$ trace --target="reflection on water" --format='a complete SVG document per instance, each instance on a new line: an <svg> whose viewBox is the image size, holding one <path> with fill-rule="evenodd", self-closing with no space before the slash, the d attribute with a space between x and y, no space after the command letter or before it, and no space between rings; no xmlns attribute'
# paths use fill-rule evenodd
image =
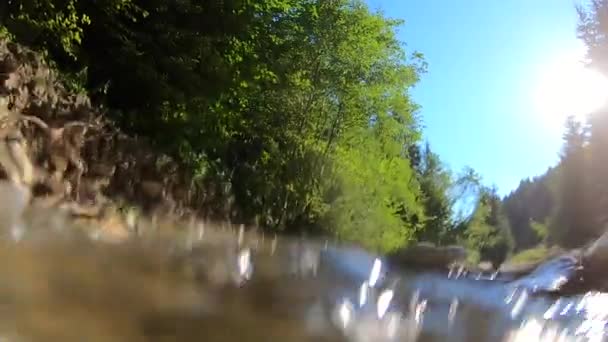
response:
<svg viewBox="0 0 608 342"><path fill-rule="evenodd" d="M354 248L340 247L316 241L263 236L239 229L234 232L191 224L170 240L143 236L119 244L101 242L65 229L36 238L36 232L25 232L19 241L1 241L0 249L0 340L5 341L282 341L599 341L605 340L608 315L608 294L590 293L580 296L558 297L545 294L572 271L561 261L540 269L524 280L508 283L496 280L496 274L469 274L457 269L445 274L391 269L383 259Z"/></svg>

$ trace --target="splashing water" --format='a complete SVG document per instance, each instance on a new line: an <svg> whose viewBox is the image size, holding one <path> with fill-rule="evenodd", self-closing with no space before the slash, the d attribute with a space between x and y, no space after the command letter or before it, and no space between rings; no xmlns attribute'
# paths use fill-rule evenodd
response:
<svg viewBox="0 0 608 342"><path fill-rule="evenodd" d="M0 341L174 341L271 341L501 341L605 341L608 318L608 294L592 292L580 296L558 297L545 295L539 288L549 288L564 275L564 264L558 264L557 270L547 267L521 281L505 283L477 274L466 276L462 270L449 274L393 269L383 259L356 248L335 246L315 241L274 237L265 239L241 228L234 232L194 223L188 227L176 230L175 238L169 241L137 237L119 244L97 241L69 229L47 229L44 238L36 238L37 231L26 229L18 243L9 239L0 242Z"/></svg>

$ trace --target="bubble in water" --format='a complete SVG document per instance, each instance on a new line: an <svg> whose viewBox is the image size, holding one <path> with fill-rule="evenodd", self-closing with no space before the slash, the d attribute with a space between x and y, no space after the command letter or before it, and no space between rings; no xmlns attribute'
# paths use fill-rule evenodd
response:
<svg viewBox="0 0 608 342"><path fill-rule="evenodd" d="M127 225L128 229L133 232L134 231L136 230L137 218L137 217L134 210L129 210L126 217Z"/></svg>
<svg viewBox="0 0 608 342"><path fill-rule="evenodd" d="M511 318L515 318L520 314L524 307L527 301L528 297L528 293L525 289L523 290L522 290L520 295L514 305L511 311Z"/></svg>
<svg viewBox="0 0 608 342"><path fill-rule="evenodd" d="M305 247L301 255L300 260L300 270L303 275L310 273L314 276L318 275L317 274L319 259L319 253L315 250L313 248L309 248Z"/></svg>
<svg viewBox="0 0 608 342"><path fill-rule="evenodd" d="M388 289L382 292L379 297L377 303L377 312L378 318L382 318L385 314L387 311L389 307L394 294L393 290Z"/></svg>
<svg viewBox="0 0 608 342"><path fill-rule="evenodd" d="M421 324L422 322L423 316L427 306L427 300L424 300L417 304L414 317L416 323Z"/></svg>
<svg viewBox="0 0 608 342"><path fill-rule="evenodd" d="M198 228L198 241L203 240L205 232L205 227L204 223L199 223Z"/></svg>
<svg viewBox="0 0 608 342"><path fill-rule="evenodd" d="M453 299L450 305L448 313L448 323L450 327L452 327L456 316L456 313L458 309L459 302L457 298L453 298Z"/></svg>
<svg viewBox="0 0 608 342"><path fill-rule="evenodd" d="M251 253L250 249L246 248L239 252L237 259L237 268L234 281L239 285L250 279L253 272L253 265L251 261Z"/></svg>
<svg viewBox="0 0 608 342"><path fill-rule="evenodd" d="M352 303L348 299L344 299L340 304L334 314L334 320L337 326L344 330L348 328L353 318L354 314L354 309Z"/></svg>
<svg viewBox="0 0 608 342"><path fill-rule="evenodd" d="M275 252L277 247L277 236L276 233L272 241L271 246L271 250L270 254L273 255L274 255Z"/></svg>
<svg viewBox="0 0 608 342"><path fill-rule="evenodd" d="M22 239L25 234L25 229L22 224L18 223L16 223L11 226L11 236L14 242L18 242L22 240Z"/></svg>
<svg viewBox="0 0 608 342"><path fill-rule="evenodd" d="M415 312L416 306L418 305L418 301L420 296L420 290L417 289L413 294L410 300L409 310L411 313Z"/></svg>
<svg viewBox="0 0 608 342"><path fill-rule="evenodd" d="M455 276L456 279L458 279L462 276L464 275L465 271L465 269L463 265L460 265L458 269L457 274Z"/></svg>
<svg viewBox="0 0 608 342"><path fill-rule="evenodd" d="M505 304L509 304L514 300L516 295L520 292L521 288L517 287L513 287L508 296L504 299Z"/></svg>
<svg viewBox="0 0 608 342"><path fill-rule="evenodd" d="M238 246L242 246L244 241L244 226L245 225L241 224L239 229L237 242Z"/></svg>
<svg viewBox="0 0 608 342"><path fill-rule="evenodd" d="M241 252L239 256L239 269L240 275L245 276L248 272L250 268L251 263L250 262L250 249L246 249L242 251Z"/></svg>
<svg viewBox="0 0 608 342"><path fill-rule="evenodd" d="M382 267L382 263L380 259L376 258L374 261L370 274L369 279L369 286L374 288L380 276L381 269Z"/></svg>
<svg viewBox="0 0 608 342"><path fill-rule="evenodd" d="M363 282L360 288L359 295L359 307L363 307L366 304L369 290L369 287L367 282Z"/></svg>

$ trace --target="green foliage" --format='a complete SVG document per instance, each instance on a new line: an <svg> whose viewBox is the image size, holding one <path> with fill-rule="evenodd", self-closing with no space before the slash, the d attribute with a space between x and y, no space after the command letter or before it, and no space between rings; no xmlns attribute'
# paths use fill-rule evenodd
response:
<svg viewBox="0 0 608 342"><path fill-rule="evenodd" d="M605 209L608 205L608 156L605 152L608 148L608 108L604 107L591 115L587 125L572 119L566 122L563 148L560 162L541 176L521 181L518 188L501 201L489 200L488 195L468 196L479 201L470 217L457 210L455 229L458 240L470 247L472 262L489 256L488 251L501 251L491 258L500 260L505 251L513 247L515 251L521 251L512 260L530 260L544 257L548 250L544 245L557 245L568 248L578 247L601 234L608 226L608 216ZM578 36L587 45L588 65L608 75L608 0L592 0L576 8L579 14ZM479 182L464 182L467 186L459 185L458 179L452 186L460 198L471 189L471 185ZM418 156L420 151L413 151L412 156Z"/></svg>
<svg viewBox="0 0 608 342"><path fill-rule="evenodd" d="M507 196L503 201L503 206L509 222L514 239L516 251L532 248L541 242L546 236L539 236L532 223L546 223L547 228L549 228L552 216L555 212L555 208L559 191L559 179L560 177L558 168L551 168L544 175L531 179L527 179L522 181L517 189Z"/></svg>
<svg viewBox="0 0 608 342"><path fill-rule="evenodd" d="M255 222L267 228L289 232L302 231L334 235L343 240L358 242L373 250L389 251L420 239L443 245L459 242L469 247L473 260L491 260L496 266L509 254L514 244L520 249L529 247L554 234L553 225L546 229L535 222L549 222L549 215L564 223L555 207L566 207L556 199L563 191L555 175L538 187L535 180L525 183L502 203L494 191L481 186L481 177L471 169L455 177L428 145L422 146L418 108L408 94L427 67L420 52L407 53L394 34L402 22L370 11L362 0L278 0L262 2L227 1L119 0L85 1L69 0L18 0L0 4L0 35L11 35L18 41L42 50L61 71L61 80L72 92L88 92L96 103L104 103L122 130L148 138L160 152L170 155L190 170L194 188L205 194L206 215L246 222ZM587 16L585 34L593 31L595 23ZM560 167L566 177L572 177L566 167Z"/></svg>
<svg viewBox="0 0 608 342"><path fill-rule="evenodd" d="M582 123L571 118L566 121L563 146L560 163L555 167L550 169L543 175L534 179L522 181L518 189L505 199L504 204L516 242L516 250L524 250L541 243L569 248L579 247L601 234L606 217L603 198L608 192L605 191L606 175L603 171L606 166L603 147L603 136L598 129L599 123L603 115L594 116L590 129Z"/></svg>
<svg viewBox="0 0 608 342"><path fill-rule="evenodd" d="M6 27L2 25L0 25L0 39L12 38L10 33Z"/></svg>
<svg viewBox="0 0 608 342"><path fill-rule="evenodd" d="M235 0L215 2L157 0L145 1L131 0L77 1L23 0L9 4L7 27L20 41L46 50L64 74L64 81L72 90L81 91L84 85L95 101L104 101L123 130L150 138L159 150L176 158L198 176L196 186L203 186L216 197L209 204L213 213L279 230L328 233L379 250L391 250L417 238L429 216L438 227L448 223L445 203L431 204L431 197L444 201L440 192L447 186L444 171L430 171L421 178L411 165L407 151L420 140L417 109L407 93L427 67L418 52L408 56L394 34L401 22L370 11L362 1L281 0L266 2L246 2ZM422 196L420 183L427 177L436 179L425 183L428 196Z"/></svg>
<svg viewBox="0 0 608 342"><path fill-rule="evenodd" d="M543 176L522 182L518 189L501 201L494 190L483 187L479 175L470 169L455 177L427 144L421 147L418 108L408 94L427 67L420 52L407 53L394 34L402 22L370 11L362 0L276 0L267 2L170 0L16 0L0 3L0 34L45 52L52 63L60 69L62 82L73 92L88 92L96 103L104 103L122 130L148 138L160 152L173 156L191 172L194 187L205 194L208 215L245 222L254 222L271 229L329 234L382 251L391 251L417 239L443 245L460 242L470 249L472 261L489 260L498 265L511 251L531 248L541 242L579 245L594 236L608 219L604 209L608 204L608 160L604 151L608 150L608 110L593 118L589 132L570 122L561 163ZM595 0L589 7L580 7L579 35L589 48L590 63L608 73L605 14L608 1Z"/></svg>
<svg viewBox="0 0 608 342"><path fill-rule="evenodd" d="M522 183L518 189L505 200L505 205L516 239L518 251L542 242L551 245L557 245L567 248L580 247L600 235L605 228L606 220L605 208L607 191L607 176L608 164L604 152L607 145L604 137L608 130L601 127L605 117L604 111L593 116L588 126L570 117L566 122L563 147L559 164L540 177Z"/></svg>
<svg viewBox="0 0 608 342"><path fill-rule="evenodd" d="M91 15L81 9L82 3L76 0L14 0L5 5L2 21L6 23L6 27L11 31L20 42L48 50L56 54L76 58L78 54L78 49L84 38L86 27L91 24ZM122 14L135 8L130 0L104 0L92 5L116 15Z"/></svg>
<svg viewBox="0 0 608 342"><path fill-rule="evenodd" d="M533 221L531 221L530 224L531 229L535 232L538 238L541 242L544 242L548 236L549 232L547 223L541 223Z"/></svg>
<svg viewBox="0 0 608 342"><path fill-rule="evenodd" d="M418 222L423 221L424 213L416 199L417 185L414 175L406 160L395 155L391 159L382 157L382 147L378 142L374 142L371 138L367 142L345 148L339 147L337 169L335 173L339 177L341 186L341 193L332 204L328 216L330 222L329 226L336 227L337 236L352 241L360 241L369 248L387 251L393 250L414 239L416 230L420 228Z"/></svg>
<svg viewBox="0 0 608 342"><path fill-rule="evenodd" d="M451 173L445 169L437 155L431 151L428 142L421 154L421 160L419 164L419 179L423 200L424 208L427 215L424 226L419 235L420 240L432 242L438 245L446 245L454 242L452 217L453 201L450 197L450 190L453 185Z"/></svg>
<svg viewBox="0 0 608 342"><path fill-rule="evenodd" d="M483 189L475 210L473 214L466 224L466 230L463 237L463 243L470 251L472 255L478 255L480 260L468 260L472 262L477 261L491 261L496 268L499 265L504 261L514 247L507 220L502 211L501 201L497 194L495 189Z"/></svg>

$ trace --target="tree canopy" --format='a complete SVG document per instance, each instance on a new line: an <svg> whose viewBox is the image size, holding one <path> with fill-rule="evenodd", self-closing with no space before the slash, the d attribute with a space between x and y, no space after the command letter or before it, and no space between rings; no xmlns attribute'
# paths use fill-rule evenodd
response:
<svg viewBox="0 0 608 342"><path fill-rule="evenodd" d="M419 178L411 165L408 152L420 139L418 107L411 99L409 91L426 69L421 54L406 52L396 37L396 30L402 23L369 10L362 1L279 0L260 3L233 0L219 2L110 0L94 2L74 1L26 0L7 3L3 24L18 41L45 51L65 75L91 94L95 100L111 109L110 114L126 132L150 138L159 150L178 158L202 183L220 185L217 200L221 204L215 214L245 222L253 222L277 230L331 233L345 240L358 241L373 249L391 250L413 241L427 220Z"/></svg>
<svg viewBox="0 0 608 342"><path fill-rule="evenodd" d="M442 245L462 243L473 252L473 259L500 263L514 250L528 249L540 243L576 246L597 235L608 219L604 209L608 203L608 145L607 108L594 114L587 125L568 121L561 162L542 176L521 182L520 187L502 200L471 168L456 176L433 151L429 142L422 142L422 121L419 107L411 98L410 91L427 69L422 53L407 50L396 34L403 22L370 10L362 0L277 0L261 2L234 0L204 2L189 0L14 0L0 4L0 33L42 52L61 71L64 82L73 90L87 92L125 132L149 139L158 151L174 157L193 180L192 186L206 194L206 215L260 226L288 233L331 234L342 240L358 242L371 249L390 251L417 240ZM589 64L608 74L607 0L593 0L589 6L578 7L580 19L578 33L589 49ZM463 202L469 210L461 211Z"/></svg>

